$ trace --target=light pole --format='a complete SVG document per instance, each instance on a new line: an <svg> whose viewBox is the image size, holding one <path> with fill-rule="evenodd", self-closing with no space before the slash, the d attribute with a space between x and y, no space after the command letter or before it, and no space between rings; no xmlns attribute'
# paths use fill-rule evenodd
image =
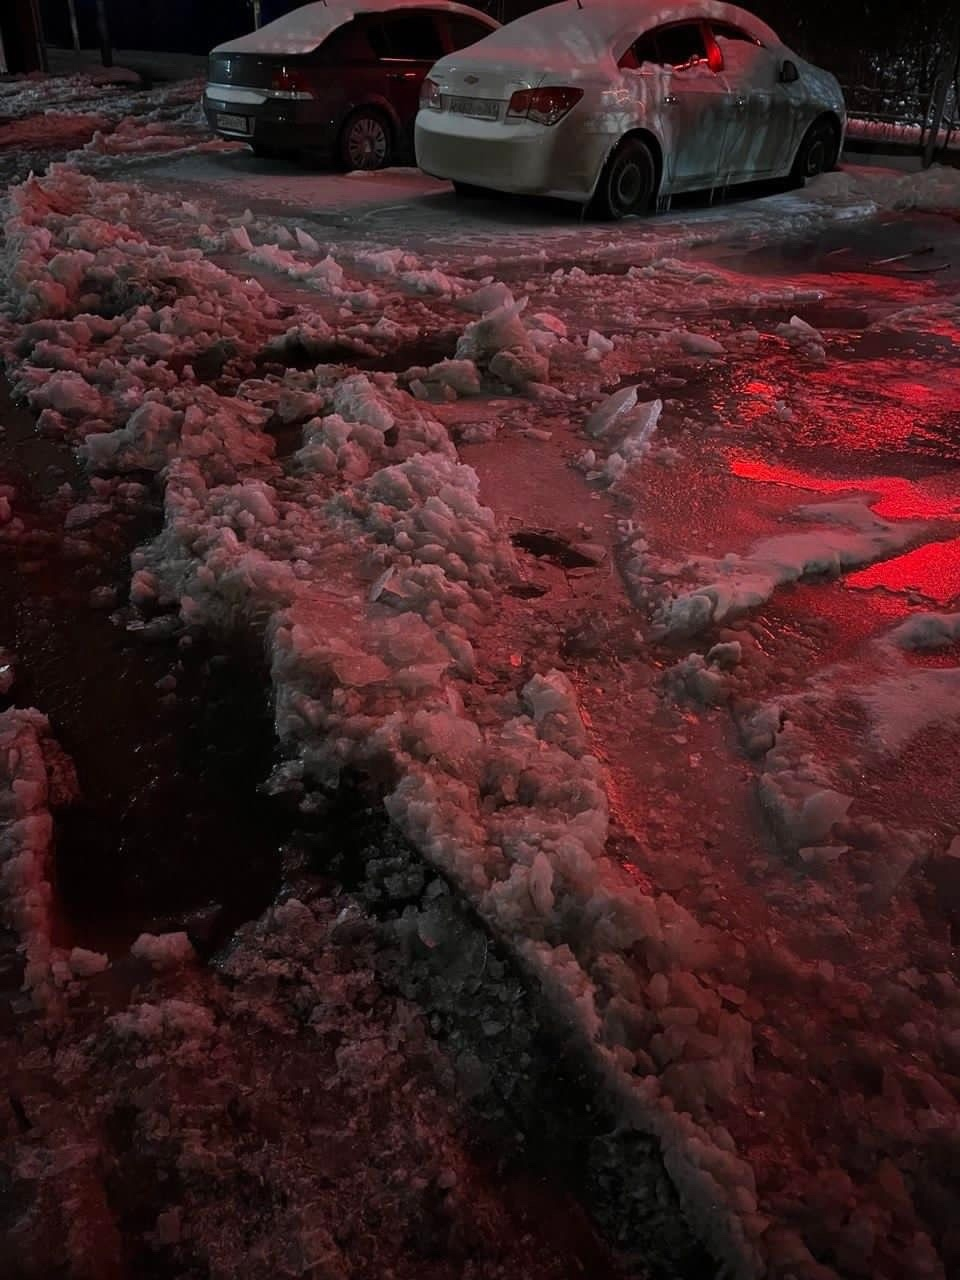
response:
<svg viewBox="0 0 960 1280"><path fill-rule="evenodd" d="M112 67L113 63L112 49L110 39L105 0L96 0L97 24L100 44L102 65L106 67Z"/></svg>
<svg viewBox="0 0 960 1280"><path fill-rule="evenodd" d="M80 51L80 41L76 10L75 0L67 0L72 39L75 51Z"/></svg>
<svg viewBox="0 0 960 1280"><path fill-rule="evenodd" d="M43 35L42 22L39 7L39 0L30 0L30 10L33 29L36 45L38 63L40 71L47 72L49 68L46 47Z"/></svg>

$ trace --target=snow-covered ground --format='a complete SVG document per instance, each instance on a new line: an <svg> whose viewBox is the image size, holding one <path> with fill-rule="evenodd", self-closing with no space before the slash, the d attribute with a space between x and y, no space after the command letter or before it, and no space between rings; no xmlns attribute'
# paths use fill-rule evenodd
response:
<svg viewBox="0 0 960 1280"><path fill-rule="evenodd" d="M349 892L302 903L292 889L212 968L199 964L186 935L67 947L57 931L52 812L71 801L73 777L41 708L5 712L4 905L24 952L25 1092L88 1090L75 1115L9 1132L10 1175L33 1196L19 1228L39 1267L84 1263L98 1224L126 1217L103 1170L109 1117L120 1110L155 1167L184 1180L148 1233L169 1266L242 1274L218 1212L243 1190L254 1220L251 1274L371 1274L384 1260L339 1238L333 1201L388 1186L390 1264L398 1274L563 1275L563 1261L511 1235L467 1272L450 1249L477 1195L488 1250L506 1209L464 1140L466 1096L510 1093L521 1130L535 1105L519 1082L535 1075L540 1027L559 1027L588 1099L610 1126L593 1134L580 1191L623 1258L642 1252L652 1273L694 1275L693 1237L736 1277L948 1277L960 1267L955 1176L960 1095L958 682L960 368L960 174L848 168L796 191L684 208L615 228L581 224L572 212L503 200L457 204L445 188L409 171L339 178L207 146L194 120L116 117L84 148L8 193L2 261L6 374L44 436L75 452L91 481L65 514L65 542L148 492L163 495L163 526L134 551L117 622L165 630L180 645L206 633L254 643L268 663L279 755L266 789L309 818L355 787L390 818ZM306 1128L339 1153L351 1140L286 1083L274 1131L240 1082L256 1060L260 1091L280 1089L288 1059L298 1080L331 1079L331 1107L348 1097L365 1164L353 1183L346 1150L323 1185L317 1160L286 1149L274 1175L246 1140ZM401 1239L427 1193L441 1200L444 1239L435 1273ZM29 530L14 493L0 493L0 532L12 545ZM376 1172L377 1090L391 1096L385 1169ZM378 944L399 996L373 991ZM222 1079L228 1105L188 1078ZM488 1001L467 1028L450 1010ZM283 1205L266 1213L257 1177ZM58 1198L66 1229L48 1240Z"/></svg>

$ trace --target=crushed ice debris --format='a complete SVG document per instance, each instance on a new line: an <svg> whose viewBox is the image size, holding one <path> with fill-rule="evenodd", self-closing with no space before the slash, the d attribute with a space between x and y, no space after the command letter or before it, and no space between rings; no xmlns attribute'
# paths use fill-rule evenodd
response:
<svg viewBox="0 0 960 1280"><path fill-rule="evenodd" d="M456 360L471 360L509 388L521 391L533 383L546 383L549 375L549 363L547 355L538 350L521 318L529 300L525 299L506 302L483 314L481 318L467 325L457 344Z"/></svg>
<svg viewBox="0 0 960 1280"><path fill-rule="evenodd" d="M695 333L685 330L677 330L671 336L685 353L691 355L711 358L726 354L723 344L707 335Z"/></svg>
<svg viewBox="0 0 960 1280"><path fill-rule="evenodd" d="M889 632L886 638L891 643L905 650L934 650L948 647L960 641L960 613L947 614L943 613L918 612L912 614L896 627Z"/></svg>
<svg viewBox="0 0 960 1280"><path fill-rule="evenodd" d="M798 316L793 315L788 323L781 323L776 326L775 333L809 359L822 362L827 354L822 333Z"/></svg>
<svg viewBox="0 0 960 1280"><path fill-rule="evenodd" d="M683 591L664 603L656 622L663 634L691 636L712 625L755 608L769 599L778 586L794 582L809 574L839 574L842 570L872 563L923 538L928 526L916 521L891 522L878 518L865 498L850 498L828 503L810 504L796 510L795 518L820 525L816 530L785 533L758 542L745 554L732 553L720 559L704 556L690 557L682 572L700 579L702 585ZM638 576L659 575L655 557L648 555L637 562L631 571ZM662 566L663 577L678 576L675 566Z"/></svg>
<svg viewBox="0 0 960 1280"><path fill-rule="evenodd" d="M177 968L190 963L196 958L193 945L184 931L161 934L141 933L130 947L131 955L148 963L155 969L162 970Z"/></svg>

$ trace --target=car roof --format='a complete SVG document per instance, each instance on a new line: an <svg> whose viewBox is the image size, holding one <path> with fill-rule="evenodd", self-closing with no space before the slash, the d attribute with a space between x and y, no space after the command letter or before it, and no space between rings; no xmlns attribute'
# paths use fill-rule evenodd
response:
<svg viewBox="0 0 960 1280"><path fill-rule="evenodd" d="M294 55L312 52L333 32L358 16L375 13L385 13L405 8L422 9L460 14L480 19L494 30L500 25L495 20L471 7L448 0L322 0L303 6L250 33L216 46L213 53L268 53Z"/></svg>
<svg viewBox="0 0 960 1280"><path fill-rule="evenodd" d="M782 47L782 42L773 30L752 14L734 5L711 0L583 0L565 0L527 14L502 27L480 42L483 49L520 52L535 51L540 62L548 51L565 54L571 63L607 57L621 41L663 24L699 18L728 22L740 27L769 47Z"/></svg>

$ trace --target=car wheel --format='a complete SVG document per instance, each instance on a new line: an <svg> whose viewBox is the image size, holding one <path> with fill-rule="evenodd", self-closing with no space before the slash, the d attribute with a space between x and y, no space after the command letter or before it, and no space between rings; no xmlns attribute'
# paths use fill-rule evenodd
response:
<svg viewBox="0 0 960 1280"><path fill-rule="evenodd" d="M632 215L640 215L648 212L654 201L656 190L656 164L651 149L642 139L634 137L625 139L611 155L602 173L591 206L591 212L598 217L616 220Z"/></svg>
<svg viewBox="0 0 960 1280"><path fill-rule="evenodd" d="M816 121L810 126L801 143L796 156L791 174L792 180L801 184L807 179L829 171L835 168L838 157L838 140L836 130L829 120L821 119Z"/></svg>
<svg viewBox="0 0 960 1280"><path fill-rule="evenodd" d="M341 163L346 170L375 170L387 167L390 163L392 151L392 131L389 123L381 113L372 109L362 109L353 113L346 121L341 131L339 145Z"/></svg>

